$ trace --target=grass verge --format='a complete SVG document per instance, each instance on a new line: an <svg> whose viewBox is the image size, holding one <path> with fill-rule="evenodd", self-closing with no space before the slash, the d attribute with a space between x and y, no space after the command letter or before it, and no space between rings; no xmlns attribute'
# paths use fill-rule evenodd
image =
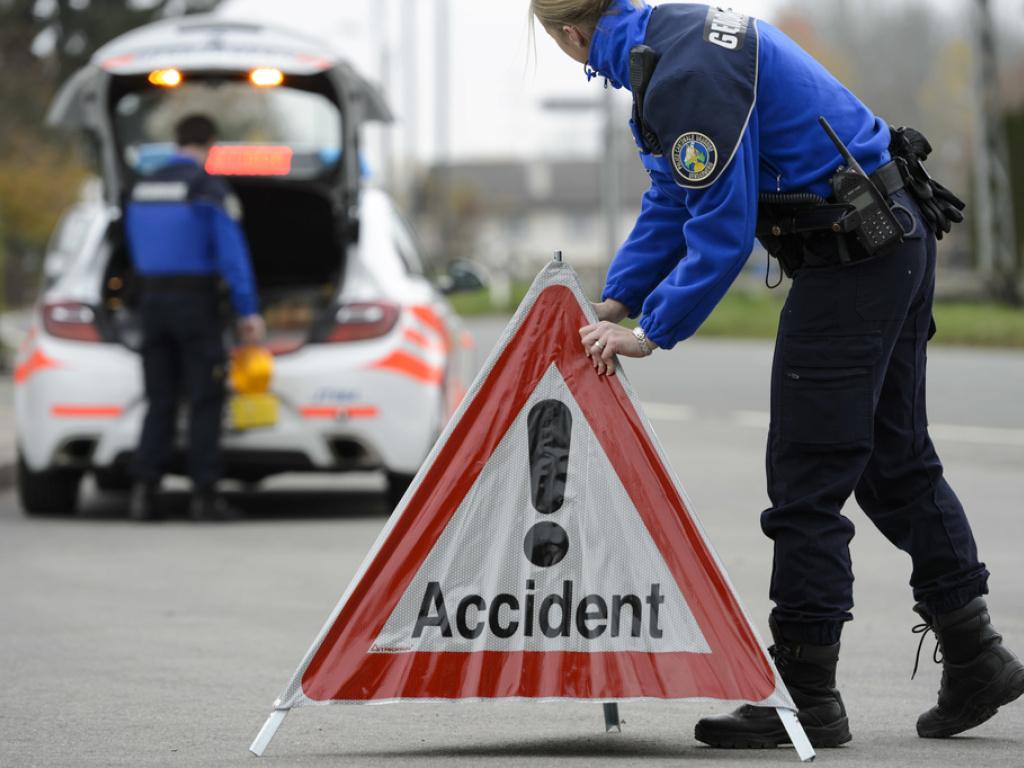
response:
<svg viewBox="0 0 1024 768"><path fill-rule="evenodd" d="M515 282L511 287L509 300L505 306L493 303L490 292L486 289L456 293L447 297L456 312L463 317L470 317L486 315L504 315L513 313L526 294L530 286L528 282Z"/></svg>
<svg viewBox="0 0 1024 768"><path fill-rule="evenodd" d="M1024 349L1024 309L988 303L954 302L941 302L935 305L934 314L938 331L933 343L943 344ZM779 314L785 299L783 292L756 292L730 291L697 333L701 337L775 338ZM494 306L486 290L453 295L449 299L458 313L467 317L491 314L511 314L522 299L530 285L524 283L513 286L507 307Z"/></svg>
<svg viewBox="0 0 1024 768"><path fill-rule="evenodd" d="M976 346L1024 348L1024 308L984 303L944 302L935 305L933 313L938 331L933 342Z"/></svg>

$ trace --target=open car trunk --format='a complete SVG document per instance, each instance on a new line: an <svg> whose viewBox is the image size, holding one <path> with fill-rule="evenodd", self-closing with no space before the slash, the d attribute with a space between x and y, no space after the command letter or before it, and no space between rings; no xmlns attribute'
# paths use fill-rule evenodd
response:
<svg viewBox="0 0 1024 768"><path fill-rule="evenodd" d="M339 291L343 272L345 248L330 197L312 185L281 184L262 180L232 180L232 186L242 205L243 213L241 224L248 243L261 306L268 332L267 346L276 354L285 354L299 348L309 341L328 319ZM111 250L103 285L104 326L109 337L138 349L140 336L137 312L140 289L119 221L112 228L109 239ZM233 317L226 289L224 293L225 319Z"/></svg>
<svg viewBox="0 0 1024 768"><path fill-rule="evenodd" d="M268 332L268 347L276 354L283 354L301 347L325 318L339 292L345 251L338 217L333 212L331 199L311 187L299 186L283 187L257 181L245 181L233 185L243 207L242 225L249 245L255 277Z"/></svg>

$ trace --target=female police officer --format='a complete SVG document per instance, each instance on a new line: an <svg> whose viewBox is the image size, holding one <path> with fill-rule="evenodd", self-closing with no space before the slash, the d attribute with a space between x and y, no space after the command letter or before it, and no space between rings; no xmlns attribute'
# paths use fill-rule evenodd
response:
<svg viewBox="0 0 1024 768"><path fill-rule="evenodd" d="M597 324L581 329L583 346L600 374L613 374L616 354L639 358L690 337L715 307L746 262L757 234L794 278L779 326L773 369L767 471L771 508L762 513L762 529L775 543L771 580L773 655L814 745L835 746L850 740L845 708L834 682L841 628L851 618L853 577L848 546L855 529L840 511L850 493L889 540L912 557L915 609L938 637L945 666L938 704L917 721L921 737L945 737L973 728L1024 692L1024 666L1000 641L986 610L987 576L962 507L947 482L928 433L925 411L925 345L931 336L936 237L958 220L961 204L919 167L929 148L919 133L891 130L810 56L772 26L739 14L691 4L666 4L653 9L640 0L531 0L531 11L564 52L612 85L634 90L633 131L652 182L635 228L610 265ZM745 706L728 715L703 719L695 728L698 740L722 747L768 747L788 740L773 710ZM840 174L841 153L818 121L822 115L852 156ZM628 315L641 317L634 333L616 324Z"/></svg>

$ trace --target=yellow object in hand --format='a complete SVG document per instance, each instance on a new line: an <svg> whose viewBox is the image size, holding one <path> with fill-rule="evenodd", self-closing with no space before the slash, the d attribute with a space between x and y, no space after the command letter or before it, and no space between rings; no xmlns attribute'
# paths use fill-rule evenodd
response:
<svg viewBox="0 0 1024 768"><path fill-rule="evenodd" d="M273 371L274 363L272 354L265 347L251 346L238 348L232 357L229 376L231 387L237 394L258 394L267 392Z"/></svg>

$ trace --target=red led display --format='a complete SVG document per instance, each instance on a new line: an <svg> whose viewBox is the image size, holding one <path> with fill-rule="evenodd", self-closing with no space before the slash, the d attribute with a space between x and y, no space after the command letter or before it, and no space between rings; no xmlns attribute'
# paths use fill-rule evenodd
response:
<svg viewBox="0 0 1024 768"><path fill-rule="evenodd" d="M288 146L228 145L217 145L212 148L206 161L206 171L212 175L235 176L287 176L291 170L293 150Z"/></svg>

